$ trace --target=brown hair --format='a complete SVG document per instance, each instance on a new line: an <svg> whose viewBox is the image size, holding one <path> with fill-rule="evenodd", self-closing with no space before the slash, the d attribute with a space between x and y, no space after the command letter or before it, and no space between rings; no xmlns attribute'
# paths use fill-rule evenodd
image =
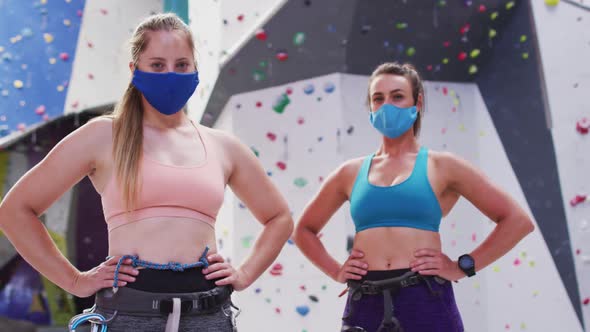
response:
<svg viewBox="0 0 590 332"><path fill-rule="evenodd" d="M117 181L123 194L124 205L127 211L134 210L137 194L141 185L138 177L140 157L142 153L143 133L143 118L142 93L130 82L121 100L115 107L111 116L113 120L113 156ZM136 28L130 40L132 63L137 67L140 55L146 49L149 42L149 32L162 31L179 31L184 33L194 56L194 42L190 29L177 15L170 13L152 15L144 19Z"/></svg>
<svg viewBox="0 0 590 332"><path fill-rule="evenodd" d="M422 109L418 112L418 116L413 126L414 136L417 137L421 127L421 120L425 102L424 99L424 90L421 78L414 66L408 63L400 64L397 62L388 62L380 65L375 69L369 79L369 89L374 79L380 75L386 74L403 76L410 82L412 89L412 93L415 105L417 104L419 95L422 95ZM367 93L367 105L370 105L370 90Z"/></svg>

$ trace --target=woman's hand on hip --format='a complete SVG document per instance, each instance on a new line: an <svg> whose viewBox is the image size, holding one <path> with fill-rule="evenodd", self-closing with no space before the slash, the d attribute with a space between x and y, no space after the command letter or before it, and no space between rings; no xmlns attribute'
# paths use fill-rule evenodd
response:
<svg viewBox="0 0 590 332"><path fill-rule="evenodd" d="M409 264L412 271L417 272L422 275L438 276L447 280L455 281L465 276L465 274L459 268L457 263L453 261L445 254L438 250L432 249L420 249L414 252L415 259Z"/></svg>
<svg viewBox="0 0 590 332"><path fill-rule="evenodd" d="M246 281L245 274L239 270L234 269L232 265L226 261L220 254L216 253L206 257L211 265L201 271L205 274L205 278L209 280L214 279L220 279L215 281L216 286L232 285L233 289L240 292L251 284Z"/></svg>
<svg viewBox="0 0 590 332"><path fill-rule="evenodd" d="M76 278L71 293L78 297L86 297L91 296L101 289L106 288L113 287L116 266L121 256L112 256L97 266L88 271L80 272ZM136 277L139 273L139 271L130 265L131 260L127 259L120 266L117 279L117 287L125 286L130 282L134 282Z"/></svg>
<svg viewBox="0 0 590 332"><path fill-rule="evenodd" d="M364 253L356 249L352 249L351 253L345 262L341 267L334 279L341 283L345 283L348 279L356 280L360 280L367 273L368 265L366 262L361 259L364 257Z"/></svg>

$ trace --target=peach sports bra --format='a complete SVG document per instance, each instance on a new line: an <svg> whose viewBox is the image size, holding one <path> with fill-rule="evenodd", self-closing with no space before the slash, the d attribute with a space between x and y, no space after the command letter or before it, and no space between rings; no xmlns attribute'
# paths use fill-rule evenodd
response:
<svg viewBox="0 0 590 332"><path fill-rule="evenodd" d="M138 193L136 208L127 213L123 204L122 193L116 182L115 171L102 191L101 198L104 214L109 232L118 227L134 222L153 217L176 217L189 218L204 222L213 227L224 197L225 182L223 169L217 153L208 142L209 138L206 133L202 133L193 125L205 149L205 160L195 166L178 166L165 164L149 157L142 153L139 170L140 189Z"/></svg>

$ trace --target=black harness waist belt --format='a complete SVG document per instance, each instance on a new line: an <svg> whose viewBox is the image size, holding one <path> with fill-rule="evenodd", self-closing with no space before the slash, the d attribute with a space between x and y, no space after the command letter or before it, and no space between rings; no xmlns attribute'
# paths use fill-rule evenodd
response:
<svg viewBox="0 0 590 332"><path fill-rule="evenodd" d="M104 289L99 292L96 297L96 306L101 309L117 311L120 313L131 313L139 315L154 316L166 315L173 312L173 299L180 299L180 312L184 315L194 315L210 313L218 310L221 306L229 301L233 289L229 286L216 287L208 291L191 293L154 293L137 290L125 287L120 287L115 295L111 289Z"/></svg>

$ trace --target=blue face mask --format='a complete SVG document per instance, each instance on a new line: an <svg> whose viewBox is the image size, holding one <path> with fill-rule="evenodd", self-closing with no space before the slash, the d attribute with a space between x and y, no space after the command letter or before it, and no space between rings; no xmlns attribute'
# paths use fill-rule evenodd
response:
<svg viewBox="0 0 590 332"><path fill-rule="evenodd" d="M171 115L176 113L182 109L195 90L199 82L198 76L198 72L184 73L169 72L164 73L143 72L135 68L133 76L132 83L144 96L152 107L153 107L161 113L167 115Z"/></svg>
<svg viewBox="0 0 590 332"><path fill-rule="evenodd" d="M396 138L402 135L412 127L417 117L418 112L416 106L405 108L400 108L391 104L384 104L376 112L370 112L370 120L373 126L384 135L390 138Z"/></svg>

